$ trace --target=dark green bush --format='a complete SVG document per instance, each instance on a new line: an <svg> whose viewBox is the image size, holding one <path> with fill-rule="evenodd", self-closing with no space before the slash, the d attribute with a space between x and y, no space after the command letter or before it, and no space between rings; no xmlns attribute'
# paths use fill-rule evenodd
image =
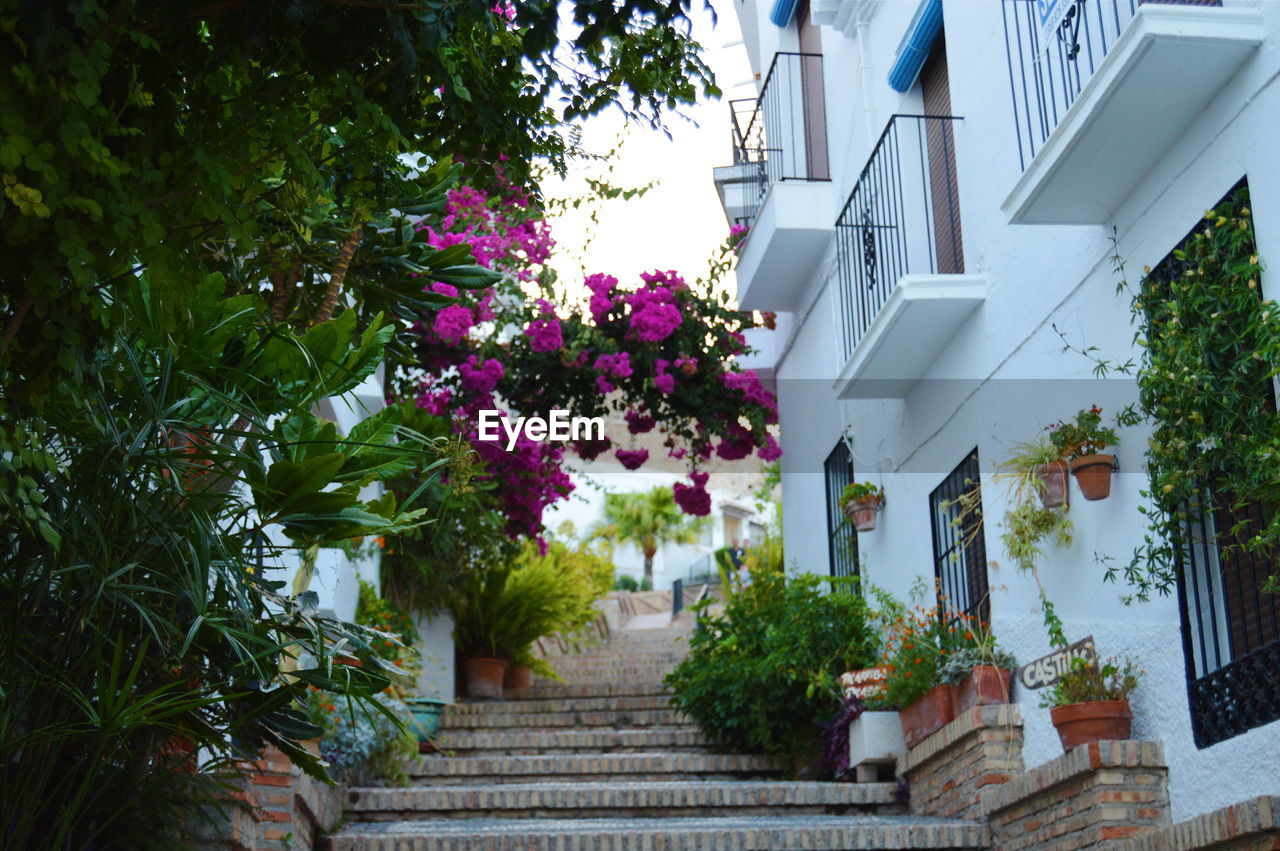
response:
<svg viewBox="0 0 1280 851"><path fill-rule="evenodd" d="M841 696L837 678L845 672L872 666L877 660L878 640L867 605L859 593L824 593L823 585L831 580L806 574L788 581L781 576L761 577L728 601L721 616L702 616L703 627L690 638L690 654L665 680L673 693L672 704L692 718L709 738L729 749L792 756L815 752L819 725L829 719Z"/></svg>
<svg viewBox="0 0 1280 851"><path fill-rule="evenodd" d="M639 590L640 584L634 577L628 574L619 574L616 578L613 587L614 590L626 591L633 592Z"/></svg>

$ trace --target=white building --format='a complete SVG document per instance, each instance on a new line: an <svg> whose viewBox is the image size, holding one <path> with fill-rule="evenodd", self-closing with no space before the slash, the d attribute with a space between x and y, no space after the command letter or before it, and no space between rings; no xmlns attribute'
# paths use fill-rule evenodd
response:
<svg viewBox="0 0 1280 851"><path fill-rule="evenodd" d="M1118 362L1138 357L1127 297L1117 295L1113 256L1123 257L1132 276L1164 259L1231 188L1247 178L1262 262L1280 266L1280 51L1280 3L1162 4L1112 0L733 0L759 88L757 101L734 103L739 154L715 175L730 219L752 225L737 270L741 307L780 312L774 366L781 413L786 563L833 574L855 572L903 599L918 579L946 584L955 603L988 613L1000 642L1025 663L1049 651L1034 579L1014 569L1000 541L1005 495L990 474L1012 447L1094 403L1111 414L1136 397L1133 379L1096 380L1089 358L1063 349L1063 340ZM1124 563L1143 538L1146 426L1122 430L1112 495L1087 503L1072 482L1075 545L1051 550L1038 575L1073 641L1092 634L1101 655L1133 655L1147 671L1133 699L1136 738L1164 741L1175 822L1280 788L1280 694L1273 680L1280 661L1275 600L1242 587L1230 564L1219 566L1199 607L1179 603L1185 592L1125 606L1126 585L1104 582L1105 557ZM857 535L855 558L833 501L852 478L882 483L887 497L877 531ZM1018 691L1028 768L1062 753L1038 692ZM1192 659L1210 605L1234 618L1255 618L1257 630L1221 641L1215 662ZM980 480L986 523L968 544L958 543L946 500ZM1038 13L1072 12L1064 27L1042 31ZM1261 281L1266 297L1280 298L1280 276Z"/></svg>

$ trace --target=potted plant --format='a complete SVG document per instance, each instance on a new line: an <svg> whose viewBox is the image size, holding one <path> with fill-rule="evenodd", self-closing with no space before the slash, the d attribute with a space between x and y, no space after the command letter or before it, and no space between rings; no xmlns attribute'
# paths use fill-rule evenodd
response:
<svg viewBox="0 0 1280 851"><path fill-rule="evenodd" d="M413 697L408 697L403 699L407 705L412 716L419 743L423 745L430 745L438 732L441 718L446 702L435 698Z"/></svg>
<svg viewBox="0 0 1280 851"><path fill-rule="evenodd" d="M1090 742L1124 740L1131 736L1132 714L1127 696L1136 688L1141 673L1131 660L1122 664L1113 657L1099 664L1082 658L1074 658L1070 669L1050 689L1042 701L1041 706L1051 708L1051 719L1066 752Z"/></svg>
<svg viewBox="0 0 1280 851"><path fill-rule="evenodd" d="M887 671L882 694L882 707L898 706L900 723L906 746L913 747L955 719L953 686L940 681L939 670L944 655L944 633L950 635L941 625L938 607L927 609L917 607L901 614L893 623L884 656L884 665Z"/></svg>
<svg viewBox="0 0 1280 851"><path fill-rule="evenodd" d="M1095 405L1078 412L1074 422L1059 423L1049 427L1051 441L1067 460L1072 474L1076 479L1086 500L1098 500L1106 498L1110 493L1111 475L1117 468L1115 456L1101 451L1109 447L1118 445L1119 441L1114 429L1101 427L1101 417L1102 409Z"/></svg>
<svg viewBox="0 0 1280 851"><path fill-rule="evenodd" d="M998 647L993 634L981 623L975 623L972 618L960 615L957 629L964 639L960 647L946 653L939 672L939 680L955 687L955 709L957 716L978 705L1006 704L1011 702L1011 678L1016 662L1012 654Z"/></svg>
<svg viewBox="0 0 1280 851"><path fill-rule="evenodd" d="M884 502L884 493L881 487L869 482L849 483L844 489L838 501L839 506L849 517L858 533L875 530L878 512L882 509Z"/></svg>

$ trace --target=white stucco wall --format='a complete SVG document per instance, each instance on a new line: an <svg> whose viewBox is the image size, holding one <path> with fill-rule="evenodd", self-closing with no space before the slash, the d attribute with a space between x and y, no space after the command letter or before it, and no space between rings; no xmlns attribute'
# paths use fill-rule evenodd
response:
<svg viewBox="0 0 1280 851"><path fill-rule="evenodd" d="M1097 380L1087 359L1063 349L1055 324L1076 347L1098 346L1100 355L1120 362L1136 356L1127 297L1116 295L1111 256L1117 249L1135 283L1143 267L1158 262L1235 182L1247 174L1262 260L1280 265L1280 163L1273 140L1280 137L1279 3L1263 3L1268 40L1113 214L1116 244L1107 226L1010 226L1000 206L1020 176L1000 3L945 0L944 11L953 114L963 117L955 138L966 272L987 275L989 295L905 399L838 402L831 383L838 372L832 245L793 313L781 317L777 374L783 449L784 532L789 570L828 572L823 461L847 425L853 427L856 477L883 483L887 502L876 531L858 536L862 565L869 580L903 598L919 576L933 581L928 495L975 445L982 460L993 626L1002 643L1025 662L1048 652L1034 581L1013 569L999 540L1005 495L989 476L1014 444L1034 438L1046 426L1096 402L1110 416L1135 396L1131 379ZM1147 672L1134 699L1136 737L1163 740L1169 762L1173 817L1178 821L1261 793L1280 793L1280 721L1199 751L1192 741L1178 610L1172 596L1126 606L1124 584L1106 584L1100 555L1125 563L1145 532L1140 513L1145 429L1123 430L1112 494L1106 501L1086 503L1074 485L1070 514L1077 531L1072 548L1051 550L1039 574L1072 639L1092 634L1102 655L1132 655ZM828 134L835 202L833 223L891 114L921 112L919 88L900 96L884 81L916 4L904 1L879 3L860 36L822 27ZM795 50L794 25L784 34L766 20L768 2L748 0L734 7L757 20L744 28L757 70L767 70L774 50ZM1037 692L1016 696L1027 722L1025 756L1030 768L1062 752ZM1270 274L1261 282L1268 297L1280 297L1280 275Z"/></svg>

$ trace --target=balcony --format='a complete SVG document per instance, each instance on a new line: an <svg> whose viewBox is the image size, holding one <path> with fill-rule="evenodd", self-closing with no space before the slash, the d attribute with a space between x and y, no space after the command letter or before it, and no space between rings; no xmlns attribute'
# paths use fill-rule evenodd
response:
<svg viewBox="0 0 1280 851"><path fill-rule="evenodd" d="M750 227L738 261L738 304L744 309L791 311L804 284L810 279L830 239L831 187L829 177L821 54L776 53L758 98L732 102L735 165L716 169L716 183L730 221Z"/></svg>
<svg viewBox="0 0 1280 851"><path fill-rule="evenodd" d="M960 119L952 116L894 115L888 123L836 222L837 298L842 369L835 386L841 398L900 398L906 395L986 297L986 278L965 274L954 141Z"/></svg>
<svg viewBox="0 0 1280 851"><path fill-rule="evenodd" d="M1001 0L1019 157L1023 174L1002 206L1012 222L1024 224L1104 224L1256 50L1264 38L1260 8L1242 6L1222 7L1219 0L1186 0L1182 2L1140 2L1136 0Z"/></svg>

